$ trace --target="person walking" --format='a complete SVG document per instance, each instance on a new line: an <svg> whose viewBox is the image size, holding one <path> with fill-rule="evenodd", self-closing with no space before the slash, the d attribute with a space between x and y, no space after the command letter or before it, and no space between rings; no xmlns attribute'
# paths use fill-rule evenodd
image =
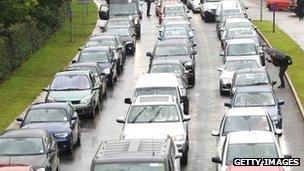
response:
<svg viewBox="0 0 304 171"><path fill-rule="evenodd" d="M147 17L148 17L152 16L150 14L151 3L151 0L146 0L147 4Z"/></svg>
<svg viewBox="0 0 304 171"><path fill-rule="evenodd" d="M299 20L303 20L304 14L304 0L297 0L297 7Z"/></svg>
<svg viewBox="0 0 304 171"><path fill-rule="evenodd" d="M280 71L279 72L279 76L281 83L281 85L277 88L285 88L285 84L284 75L288 67L288 66L292 64L292 58L288 55L281 52L277 50L269 48L268 48L265 50L267 54L271 57L271 61L270 59L267 59L268 62L273 63L274 66L279 67Z"/></svg>

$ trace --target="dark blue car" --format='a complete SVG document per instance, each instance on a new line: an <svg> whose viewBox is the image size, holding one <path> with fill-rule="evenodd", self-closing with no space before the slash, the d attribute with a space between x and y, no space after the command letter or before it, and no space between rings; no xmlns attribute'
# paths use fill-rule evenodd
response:
<svg viewBox="0 0 304 171"><path fill-rule="evenodd" d="M254 86L238 87L235 92L231 100L231 102L225 104L226 107L234 108L237 107L263 107L267 112L271 119L273 123L277 128L281 129L282 127L282 119L281 108L280 106L284 104L284 100L278 100L272 88L272 87L265 85L267 86Z"/></svg>
<svg viewBox="0 0 304 171"><path fill-rule="evenodd" d="M28 110L24 118L17 118L17 121L21 122L20 128L35 129L40 129L45 130L55 137L60 151L69 153L69 154L73 153L75 144L76 145L80 146L81 142L80 121L73 107L67 102L53 102L49 103L37 103L32 105Z"/></svg>

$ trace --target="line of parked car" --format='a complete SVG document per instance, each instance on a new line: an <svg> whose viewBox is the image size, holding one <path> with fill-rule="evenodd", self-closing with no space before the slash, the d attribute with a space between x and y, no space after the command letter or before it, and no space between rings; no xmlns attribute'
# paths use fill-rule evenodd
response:
<svg viewBox="0 0 304 171"><path fill-rule="evenodd" d="M220 1L210 0L212 1L205 0L201 9L201 15L205 22L217 21L216 29L223 51L218 55L222 58L223 64L217 70L219 73L219 91L221 95L226 95L230 96L230 101L224 104L228 108L222 118L218 131L213 131L211 134L217 138L218 156L212 158L212 162L217 163L217 170L234 170L238 166L233 166L233 158L275 158L284 157L289 158L292 156L282 154L278 140L282 133L282 119L281 106L285 102L277 98L273 86L277 83L271 80L265 65L265 54L263 49L266 45L256 32L256 28L247 17L247 7L239 0L224 0ZM272 170L282 170L282 167L273 167ZM259 170L264 169L263 166L259 166ZM251 169L247 166L246 169Z"/></svg>

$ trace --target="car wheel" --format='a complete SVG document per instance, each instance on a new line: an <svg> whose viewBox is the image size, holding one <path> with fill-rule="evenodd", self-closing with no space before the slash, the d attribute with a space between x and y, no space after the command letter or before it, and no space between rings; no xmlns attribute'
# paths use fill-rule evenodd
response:
<svg viewBox="0 0 304 171"><path fill-rule="evenodd" d="M189 115L189 100L187 100L184 104L184 113L187 115Z"/></svg>
<svg viewBox="0 0 304 171"><path fill-rule="evenodd" d="M187 165L188 161L188 149L186 149L185 152L182 153L182 157L180 161L182 165ZM187 146L186 148L188 148Z"/></svg>
<svg viewBox="0 0 304 171"><path fill-rule="evenodd" d="M223 96L225 92L224 92L222 88L222 84L220 82L219 90L220 88L220 95Z"/></svg>
<svg viewBox="0 0 304 171"><path fill-rule="evenodd" d="M71 141L69 146L67 150L67 154L73 154L74 150L73 142Z"/></svg>
<svg viewBox="0 0 304 171"><path fill-rule="evenodd" d="M190 78L189 83L192 87L193 86L195 85L195 76L194 76Z"/></svg>
<svg viewBox="0 0 304 171"><path fill-rule="evenodd" d="M59 166L57 166L56 171L59 171Z"/></svg>
<svg viewBox="0 0 304 171"><path fill-rule="evenodd" d="M79 133L78 131L78 136L76 145L79 147L81 146L81 136L80 129L78 129Z"/></svg>
<svg viewBox="0 0 304 171"><path fill-rule="evenodd" d="M118 62L117 65L118 66L116 70L117 70L117 74L120 74L121 72L121 62Z"/></svg>
<svg viewBox="0 0 304 171"><path fill-rule="evenodd" d="M96 114L96 112L98 109L99 108L98 105L97 106L96 105L94 109L93 107L91 114L90 113L90 118L94 118Z"/></svg>

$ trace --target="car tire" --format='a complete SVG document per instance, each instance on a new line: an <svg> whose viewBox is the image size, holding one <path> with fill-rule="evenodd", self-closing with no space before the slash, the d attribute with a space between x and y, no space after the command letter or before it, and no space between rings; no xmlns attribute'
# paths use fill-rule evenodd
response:
<svg viewBox="0 0 304 171"><path fill-rule="evenodd" d="M219 90L220 88L220 95L223 96L224 96L225 93L222 88L222 84L220 82Z"/></svg>
<svg viewBox="0 0 304 171"><path fill-rule="evenodd" d="M192 87L193 86L195 85L195 76L194 76L190 78L189 83Z"/></svg>
<svg viewBox="0 0 304 171"><path fill-rule="evenodd" d="M120 74L121 72L121 62L117 63L117 65L119 67L116 68L117 72L117 74Z"/></svg>
<svg viewBox="0 0 304 171"><path fill-rule="evenodd" d="M79 148L81 145L81 136L80 129L77 131L79 131L78 134L77 142L76 144Z"/></svg>
<svg viewBox="0 0 304 171"><path fill-rule="evenodd" d="M187 100L184 104L184 111L185 115L189 115L189 100Z"/></svg>
<svg viewBox="0 0 304 171"><path fill-rule="evenodd" d="M182 157L180 161L182 165L187 165L188 161L188 147L189 149L188 144L187 142L186 149L182 154Z"/></svg>
<svg viewBox="0 0 304 171"><path fill-rule="evenodd" d="M67 150L67 154L71 155L72 153L73 155L74 150L74 146L72 141L71 141L69 146Z"/></svg>
<svg viewBox="0 0 304 171"><path fill-rule="evenodd" d="M95 118L96 114L96 110L100 107L97 106L99 105L95 106L95 108L93 108L91 113L89 117L91 118Z"/></svg>

